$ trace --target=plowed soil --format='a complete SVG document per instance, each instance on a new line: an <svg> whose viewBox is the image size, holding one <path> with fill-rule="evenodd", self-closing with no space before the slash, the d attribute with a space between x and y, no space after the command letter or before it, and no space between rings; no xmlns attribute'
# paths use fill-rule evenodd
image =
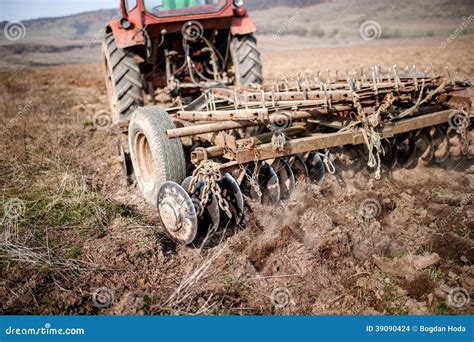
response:
<svg viewBox="0 0 474 342"><path fill-rule="evenodd" d="M206 250L178 246L168 238L158 221L156 210L145 203L136 187L122 177L115 132L104 122L97 124L97 113L108 108L101 64L64 66L29 68L0 73L2 88L0 92L2 119L0 175L1 198L5 213L2 223L3 232L8 232L9 242L1 245L0 309L6 314L447 314L472 314L474 310L469 298L474 296L474 200L474 154L459 156L459 146L453 146L453 156L442 164L384 173L384 178L377 182L361 158L336 161L337 174L327 176L323 185L301 184L292 198L275 208L248 205L244 223L219 244ZM436 73L443 73L446 65L456 77L474 80L474 37L457 38L445 49L440 48L439 39L386 40L345 47L316 47L303 38L261 38L266 79L274 79L280 74L293 75L311 70L356 70L376 64L386 68L394 64L401 66L416 64L419 69L429 69L431 63ZM362 219L359 211L365 200L375 200L380 206L376 218ZM6 209L14 198L25 203L25 211L15 219L8 218ZM110 297L101 308L93 294L106 287Z"/></svg>

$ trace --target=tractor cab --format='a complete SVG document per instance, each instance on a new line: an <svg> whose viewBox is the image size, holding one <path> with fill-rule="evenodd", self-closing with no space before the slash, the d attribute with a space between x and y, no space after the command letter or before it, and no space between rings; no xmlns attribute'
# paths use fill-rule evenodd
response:
<svg viewBox="0 0 474 342"><path fill-rule="evenodd" d="M180 16L185 15L192 15L201 14L216 13L223 9L227 2L224 0L145 0L144 4L148 12L158 17Z"/></svg>
<svg viewBox="0 0 474 342"><path fill-rule="evenodd" d="M147 103L156 104L157 98L164 94L171 100L177 99L185 104L200 97L204 91L214 87L245 86L257 86L263 83L261 60L255 36L256 28L246 10L243 0L121 0L121 17L112 20L107 24L103 52L106 69L106 79L112 114L116 123L122 127L127 127L133 110Z"/></svg>

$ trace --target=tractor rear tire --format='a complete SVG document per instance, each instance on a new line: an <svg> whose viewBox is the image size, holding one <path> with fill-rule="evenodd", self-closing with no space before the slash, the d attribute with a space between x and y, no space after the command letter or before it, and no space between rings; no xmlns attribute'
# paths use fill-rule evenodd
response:
<svg viewBox="0 0 474 342"><path fill-rule="evenodd" d="M158 192L161 184L167 181L171 181L181 184L186 176L186 166L182 143L179 139L169 139L166 134L166 130L176 128L171 118L167 112L158 107L141 107L136 110L132 117L129 128L129 138L130 154L137 183L145 198L151 205L156 206Z"/></svg>
<svg viewBox="0 0 474 342"><path fill-rule="evenodd" d="M257 45L257 41L253 34L249 34L245 35L239 35L233 36L231 43L231 54L234 68L235 80L235 86L247 86L253 84L259 85L263 84L262 64L259 51Z"/></svg>
<svg viewBox="0 0 474 342"><path fill-rule="evenodd" d="M121 127L127 126L134 111L139 107L144 105L144 93L141 73L137 62L129 53L124 50L117 47L113 33L107 33L103 45L103 54L105 65L107 91L112 117L113 123Z"/></svg>

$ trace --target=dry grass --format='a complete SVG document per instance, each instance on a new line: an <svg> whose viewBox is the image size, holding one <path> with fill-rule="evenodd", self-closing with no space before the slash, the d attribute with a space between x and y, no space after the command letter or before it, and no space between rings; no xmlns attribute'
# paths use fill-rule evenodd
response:
<svg viewBox="0 0 474 342"><path fill-rule="evenodd" d="M95 112L107 108L105 92L99 65L83 65L48 68L24 69L14 77L8 73L1 73L0 106L2 127L8 127L0 136L0 199L3 209L15 198L25 203L25 212L15 220L2 221L2 232L8 234L0 245L0 302L9 304L2 312L20 314L364 314L472 313L472 307L454 308L446 304L450 288L463 287L472 292L473 265L472 242L473 203L471 199L457 211L454 219L441 227L439 221L457 209L468 191L472 192L474 170L472 158L456 159L451 165L411 171L403 170L380 182L374 182L362 163L338 164L338 176L329 176L323 188L303 186L293 199L277 208L248 208L245 223L215 247L201 250L178 246L168 239L159 225L155 210L147 205L137 189L128 185L121 177L114 132L95 128L92 121ZM436 58L456 65L462 75L473 76L470 60L471 39L459 39L439 56L433 41L415 41L396 49L379 42L369 46L326 49L309 45L298 51L299 57L281 41L282 46L264 50L266 78L275 77L277 72L294 72L309 67L379 63L387 66L395 60L405 62L414 56L423 60L423 65ZM383 272L373 264L373 254L395 260L405 255L421 255L437 253L442 257L439 263L420 272L411 282ZM382 201L382 216L361 225L357 215L360 203L368 197L374 197ZM93 306L92 295L95 290L107 286L114 294L115 300L110 307L101 309ZM419 284L430 278L430 286L424 289ZM284 296L275 304L276 293Z"/></svg>

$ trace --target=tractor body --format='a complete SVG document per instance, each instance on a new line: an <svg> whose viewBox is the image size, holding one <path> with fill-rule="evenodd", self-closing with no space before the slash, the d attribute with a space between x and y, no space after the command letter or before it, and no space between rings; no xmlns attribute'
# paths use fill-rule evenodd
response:
<svg viewBox="0 0 474 342"><path fill-rule="evenodd" d="M241 1L223 0L121 0L121 17L110 21L106 28L106 43L104 47L104 58L109 76L108 87L112 110L115 121L122 126L128 125L131 113L146 102L156 104L156 96L163 93L173 98L178 98L189 101L200 95L201 89L214 86L247 85L251 83L262 83L260 58L253 35L256 29ZM243 60L249 53L253 55L253 61L250 66ZM115 59L118 50L122 54Z"/></svg>
<svg viewBox="0 0 474 342"><path fill-rule="evenodd" d="M459 155L468 155L471 141L472 103L466 90L472 86L469 81L455 80L448 71L446 77L412 67L401 70L394 66L384 71L376 65L369 70L348 71L343 78L338 72L323 74L316 70L263 83L261 61L254 34L255 28L240 1L198 0L121 0L122 17L108 23L103 47L107 86L113 118L120 130L120 151L125 172L129 178L133 178L149 204L157 208L162 225L175 241L187 245L206 246L212 240L221 240L243 221L244 199L263 205L276 205L291 198L298 182L312 181L321 185L327 173L337 173L333 155L364 162L377 179L397 168L414 168L419 164L426 166L444 163L451 154L451 147L458 147ZM164 109L156 104L163 93L170 99ZM363 213L364 217L370 219L370 213Z"/></svg>

